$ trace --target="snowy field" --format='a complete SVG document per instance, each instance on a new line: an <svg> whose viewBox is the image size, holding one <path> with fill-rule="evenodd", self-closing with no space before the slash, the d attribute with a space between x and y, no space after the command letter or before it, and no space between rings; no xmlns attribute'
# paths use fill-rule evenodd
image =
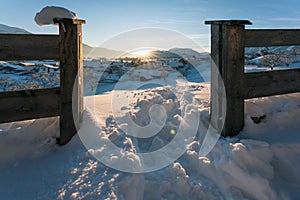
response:
<svg viewBox="0 0 300 200"><path fill-rule="evenodd" d="M34 200L41 199L142 199L270 199L298 199L300 192L300 133L300 94L293 94L248 100L246 104L245 127L239 136L232 138L224 138L220 137L210 153L205 156L199 154L209 122L209 84L192 82L183 85L178 82L175 89L169 86L135 90L116 90L105 92L115 85L107 83L98 87L104 87L98 95L85 97L85 106L84 119L78 135L74 137L70 143L62 147L56 145L56 138L59 132L58 118L51 118L0 124L0 199L30 199ZM198 127L195 138L190 141L183 143L186 151L177 159L169 165L161 169L146 173L128 173L107 166L95 158L110 147L104 142L111 140L120 150L106 160L106 164L130 163L136 169L143 167L144 160L139 156L138 152L155 151L169 144L175 136L178 124L182 123L188 131L189 125L181 115L181 109L186 113L185 117L194 120ZM165 126L158 134L148 138L138 139L125 133L122 128L123 124L117 122L123 118L115 115L111 103L119 103L116 95L127 94L131 97L125 106L121 110L130 112L135 119L136 123L142 126L149 124L148 108L154 105L160 105L165 109L166 121ZM256 124L251 118L265 116L260 123ZM200 119L196 120L192 115L196 112L200 112ZM176 79L175 74L168 76L168 80ZM196 80L196 75L191 74L189 80ZM181 94L182 99L179 101L175 93ZM85 144L90 142L89 148L84 147L82 140Z"/></svg>

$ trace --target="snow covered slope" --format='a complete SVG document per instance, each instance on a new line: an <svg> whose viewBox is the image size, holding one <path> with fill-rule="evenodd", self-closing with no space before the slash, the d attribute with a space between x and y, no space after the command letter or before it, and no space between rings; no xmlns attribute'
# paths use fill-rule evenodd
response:
<svg viewBox="0 0 300 200"><path fill-rule="evenodd" d="M245 57L246 59L245 64L250 65L267 66L271 68L272 68L280 66L288 66L291 64L295 63L300 62L300 46L277 46L279 47L275 47L247 48L245 50Z"/></svg>
<svg viewBox="0 0 300 200"><path fill-rule="evenodd" d="M100 47L93 47L85 45L83 51L84 57L93 58L118 58L123 56L126 55L130 56L130 54L126 54L126 52L114 50Z"/></svg>
<svg viewBox="0 0 300 200"><path fill-rule="evenodd" d="M29 34L31 33L23 29L15 27L8 26L3 24L0 24L0 35L1 33L4 34Z"/></svg>
<svg viewBox="0 0 300 200"><path fill-rule="evenodd" d="M200 53L192 49L188 48L173 48L169 50L171 52L181 56L182 57L186 59L193 58L204 58L208 56L208 53L206 52L202 52Z"/></svg>

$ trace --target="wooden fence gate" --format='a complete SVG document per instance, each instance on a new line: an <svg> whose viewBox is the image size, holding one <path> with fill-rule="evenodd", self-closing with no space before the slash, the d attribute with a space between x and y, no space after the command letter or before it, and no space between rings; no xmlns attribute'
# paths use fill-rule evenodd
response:
<svg viewBox="0 0 300 200"><path fill-rule="evenodd" d="M62 19L56 19L53 21L59 25L59 35L46 35L24 34L0 34L0 60L57 60L60 64L60 87L56 88L37 89L33 89L18 91L0 92L0 123L4 123L23 120L60 116L60 137L58 140L59 145L65 144L76 134L82 119L83 105L83 93L82 34L82 26L85 22L84 20Z"/></svg>
<svg viewBox="0 0 300 200"><path fill-rule="evenodd" d="M300 45L300 29L245 29L245 25L251 25L252 23L246 20L220 20L218 21L206 21L205 24L211 24L211 56L216 65L223 80L226 94L226 103L222 102L219 97L214 91L221 85L212 78L211 87L211 118L216 119L213 123L217 130L221 128L215 124L220 124L219 120L225 120L223 129L218 131L222 132L222 136L235 136L241 131L244 125L244 100L246 99L291 93L300 92L300 69L279 70L260 72L248 73L244 73L244 47L286 46L293 45ZM222 117L222 109L226 106L226 115ZM225 105L219 105L223 103Z"/></svg>

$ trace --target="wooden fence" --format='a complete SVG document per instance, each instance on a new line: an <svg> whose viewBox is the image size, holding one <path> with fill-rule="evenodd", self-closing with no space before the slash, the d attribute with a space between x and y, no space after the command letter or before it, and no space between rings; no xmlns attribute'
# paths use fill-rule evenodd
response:
<svg viewBox="0 0 300 200"><path fill-rule="evenodd" d="M57 142L61 145L66 144L76 133L82 119L83 105L83 86L82 47L82 26L85 22L84 20L62 19L56 19L53 21L59 25L59 35L46 35L24 34L0 34L0 60L56 60L60 62L60 87L56 88L38 89L32 89L20 91L12 91L0 93L0 123L4 123L23 120L42 118L47 117L60 116L60 137Z"/></svg>
<svg viewBox="0 0 300 200"><path fill-rule="evenodd" d="M244 73L244 51L245 47L285 46L292 45L300 45L300 29L285 29L281 30L277 29L245 29L245 25L251 25L252 23L246 20L220 20L218 21L206 21L205 24L211 24L211 56L218 69L224 84L226 95L226 102L221 100L222 97L215 92L220 89L220 84L215 77L211 78L211 111L212 124L218 131L222 131L222 136L235 136L241 131L244 125L244 100L252 98L300 92L300 69L281 70L249 73ZM220 125L222 120L224 120L224 125L223 130ZM223 110L226 105L226 114Z"/></svg>

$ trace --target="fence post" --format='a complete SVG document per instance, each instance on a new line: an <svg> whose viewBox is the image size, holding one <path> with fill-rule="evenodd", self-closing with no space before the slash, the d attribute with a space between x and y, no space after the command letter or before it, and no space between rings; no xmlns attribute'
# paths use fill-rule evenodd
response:
<svg viewBox="0 0 300 200"><path fill-rule="evenodd" d="M73 136L77 133L76 126L78 129L82 120L83 106L83 66L82 61L83 57L82 48L82 26L85 22L84 20L64 19L54 19L54 22L59 24L60 48L60 96L61 104L60 111L61 109L60 118L60 137L58 141L59 145L63 145L70 141Z"/></svg>
<svg viewBox="0 0 300 200"><path fill-rule="evenodd" d="M213 67L211 73L212 74L211 81L211 106L210 111L212 124L217 130L221 132L224 137L230 136L231 137L237 135L242 129L244 125L244 95L243 91L244 77L244 33L245 25L253 24L247 20L220 20L218 21L205 21L205 24L211 24L211 56L219 72L224 84L226 95L226 101L222 101L221 97L215 91L219 91L220 85L219 80L212 76L216 74L214 71ZM221 120L225 120L223 130L220 129ZM225 115L224 108L226 105L226 113Z"/></svg>

